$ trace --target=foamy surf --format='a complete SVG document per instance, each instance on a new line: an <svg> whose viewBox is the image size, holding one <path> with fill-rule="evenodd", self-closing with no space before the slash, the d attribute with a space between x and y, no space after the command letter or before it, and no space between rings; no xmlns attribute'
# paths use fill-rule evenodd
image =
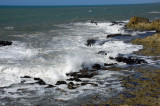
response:
<svg viewBox="0 0 160 106"><path fill-rule="evenodd" d="M111 72L107 70L97 70L99 74L91 78L81 78L82 81L87 81L98 85L99 86L94 88L92 84L88 84L79 87L73 90L68 89L68 85L58 85L54 88L46 88L48 84L55 86L56 82L59 81L64 80L69 83L66 79L73 78L65 74L72 72L77 72L82 69L85 68L91 69L93 64L99 64L104 66L104 63L116 63L122 66L127 64L119 62L110 59L110 57L115 57L121 54L128 55L143 48L139 45L133 45L117 39L106 39L107 35L112 34L127 34L136 35L140 33L146 33L144 32L129 32L124 29L124 25L129 21L125 21L119 24L112 25L112 22L100 22L96 25L89 22L82 22L56 25L60 29L43 33L39 33L19 35L13 35L12 37L24 39L24 42L14 41L12 46L5 46L0 48L0 54L1 52L0 61L4 64L1 64L0 71L0 79L6 79L4 80L0 80L0 87L8 87L2 94L1 92L2 98L8 97L19 98L26 97L28 98L41 96L45 94L50 95L55 95L54 98L56 100L67 100L81 96L89 95L94 93L107 94L109 95L103 95L108 97L111 93L110 89L114 89L113 91L117 93L123 90L122 89L119 79L115 75L124 75L120 72ZM47 85L39 85L34 78L39 78L43 80ZM95 44L90 46L86 46L88 39L95 39ZM101 55L97 53L100 51L105 51L108 55ZM76 84L80 84L80 82L72 81ZM31 78L22 78L28 76ZM35 92L34 96L31 92ZM24 95L20 95L22 92ZM49 91L52 90L52 93Z"/></svg>

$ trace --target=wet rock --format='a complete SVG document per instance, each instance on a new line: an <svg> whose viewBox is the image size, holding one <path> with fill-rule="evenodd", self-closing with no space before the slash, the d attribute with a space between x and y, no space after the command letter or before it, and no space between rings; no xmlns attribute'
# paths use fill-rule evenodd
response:
<svg viewBox="0 0 160 106"><path fill-rule="evenodd" d="M76 77L68 79L67 80L71 81L75 81L79 82L82 81L78 78L74 78Z"/></svg>
<svg viewBox="0 0 160 106"><path fill-rule="evenodd" d="M127 37L131 36L132 35L124 34L109 34L111 35L107 35L107 38L120 37L120 36Z"/></svg>
<svg viewBox="0 0 160 106"><path fill-rule="evenodd" d="M29 76L23 76L25 77L20 77L23 78L32 78Z"/></svg>
<svg viewBox="0 0 160 106"><path fill-rule="evenodd" d="M51 88L56 87L52 85L48 85L48 86L44 88Z"/></svg>
<svg viewBox="0 0 160 106"><path fill-rule="evenodd" d="M98 54L105 55L107 55L106 51L99 51Z"/></svg>
<svg viewBox="0 0 160 106"><path fill-rule="evenodd" d="M10 41L0 41L0 46L5 46L12 45L12 42Z"/></svg>
<svg viewBox="0 0 160 106"><path fill-rule="evenodd" d="M101 65L97 64L95 64L91 67L94 69L99 70L101 69Z"/></svg>
<svg viewBox="0 0 160 106"><path fill-rule="evenodd" d="M110 66L118 64L116 63L109 63L111 64L104 63L104 66Z"/></svg>
<svg viewBox="0 0 160 106"><path fill-rule="evenodd" d="M130 57L122 57L120 56L115 58L111 57L109 58L112 59L113 59L117 61L118 62L123 62L127 64L131 64L129 65L134 64L138 64L147 63L145 60L136 58L137 57L128 56Z"/></svg>
<svg viewBox="0 0 160 106"><path fill-rule="evenodd" d="M95 44L96 42L96 40L92 39L88 39L87 42L88 43L84 45L89 46L91 46Z"/></svg>
<svg viewBox="0 0 160 106"><path fill-rule="evenodd" d="M66 75L73 76L75 78L91 78L96 75L98 74L95 72L80 72L82 73L78 72L72 72L74 73L70 73Z"/></svg>
<svg viewBox="0 0 160 106"><path fill-rule="evenodd" d="M90 84L94 87L98 87L98 84L92 83L84 83L86 82L80 84L83 86L84 86L88 84Z"/></svg>
<svg viewBox="0 0 160 106"><path fill-rule="evenodd" d="M68 84L64 81L57 81L57 83L55 85Z"/></svg>
<svg viewBox="0 0 160 106"><path fill-rule="evenodd" d="M78 88L74 86L76 85L72 82L71 81L68 85L68 89L75 89Z"/></svg>
<svg viewBox="0 0 160 106"><path fill-rule="evenodd" d="M46 85L46 84L42 79L38 78L35 78L33 79L39 81L35 83L38 83L40 85Z"/></svg>

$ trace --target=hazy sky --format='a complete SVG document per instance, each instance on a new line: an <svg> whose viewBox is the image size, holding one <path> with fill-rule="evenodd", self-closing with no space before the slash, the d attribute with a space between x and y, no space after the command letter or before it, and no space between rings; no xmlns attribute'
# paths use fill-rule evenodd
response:
<svg viewBox="0 0 160 106"><path fill-rule="evenodd" d="M143 3L149 3L160 2L160 0L0 0L0 5L100 5L115 4L128 4Z"/></svg>

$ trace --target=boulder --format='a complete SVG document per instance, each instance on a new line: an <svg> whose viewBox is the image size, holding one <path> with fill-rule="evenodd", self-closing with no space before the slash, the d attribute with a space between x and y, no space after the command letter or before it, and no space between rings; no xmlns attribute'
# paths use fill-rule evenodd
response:
<svg viewBox="0 0 160 106"><path fill-rule="evenodd" d="M0 46L5 46L12 45L12 42L10 41L0 41Z"/></svg>

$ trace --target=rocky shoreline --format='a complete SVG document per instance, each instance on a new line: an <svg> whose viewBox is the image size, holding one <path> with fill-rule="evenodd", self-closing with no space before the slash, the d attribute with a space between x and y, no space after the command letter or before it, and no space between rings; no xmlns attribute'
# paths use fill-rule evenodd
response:
<svg viewBox="0 0 160 106"><path fill-rule="evenodd" d="M160 105L160 68L158 67L147 64L143 64L141 65L132 67L132 66L127 67L123 68L115 66L114 66L107 68L107 70L114 71L120 71L124 70L133 71L135 72L127 76L120 76L122 86L124 87L124 91L119 94L118 95L118 96L110 98L106 98L109 100L105 101L99 101L100 104L117 105L126 105L124 106L135 105L153 106L157 106ZM151 56L157 59L154 60L159 60L160 54L160 45L159 47L160 41L160 33L157 33L151 36L148 36L144 38L137 38L130 43L138 45L143 45L143 49L137 52L135 52L135 54L140 55ZM148 19L140 17L132 17L130 21L125 27L134 30L140 30L140 31L144 30L148 31L152 30L156 30L156 32L159 32L160 30L160 20L158 20L150 22L149 21ZM98 96L94 99L97 100L98 100Z"/></svg>
<svg viewBox="0 0 160 106"><path fill-rule="evenodd" d="M129 67L120 67L115 63L104 63L103 65L97 64L93 64L91 68L83 68L77 72L73 72L65 74L70 78L63 80L57 81L55 85L46 84L42 79L38 78L33 78L36 82L34 83L41 85L46 85L45 89L46 88L52 88L61 85L67 85L67 88L71 90L76 89L81 86L90 85L94 87L99 87L98 83L95 83L84 80L81 79L84 78L89 78L89 79L97 75L99 75L98 70L120 71L124 70L133 71L135 72L133 73L128 76L118 76L121 80L121 84L124 89L124 91L120 93L117 97L109 98L107 98L107 101L98 101L99 105L100 104L119 105L160 105L160 77L159 79L160 74L160 70L156 66L154 70L152 66L150 66L145 60L135 56L127 56L129 57L121 56L120 55L116 57L108 57L112 60L116 60L114 61L119 62L125 63ZM131 42L133 44L139 45L143 45L143 49L137 52L135 52L135 54L148 56L156 56L157 59L160 59L160 45L159 47L160 39L160 33L155 33L157 34L140 39L136 39ZM132 17L130 21L126 26L127 29L138 30L142 31L143 30L148 31L152 30L156 30L156 32L160 32L160 20L156 20L149 23L149 19L140 17ZM93 39L88 39L85 44L85 45L90 47L96 44L97 40ZM106 37L107 38L120 37L122 36L131 37L131 35L115 34L111 34ZM0 46L7 46L12 45L12 42L8 41L0 41ZM98 51L97 54L102 55L107 55L107 51ZM114 22L110 25L121 24L121 22L120 22ZM97 100L100 98L97 94L94 99ZM23 76L25 77L20 77L23 78L32 78L29 76ZM93 105L95 104L91 104L89 105ZM99 44L102 45L103 43ZM20 82L23 83L25 82Z"/></svg>

